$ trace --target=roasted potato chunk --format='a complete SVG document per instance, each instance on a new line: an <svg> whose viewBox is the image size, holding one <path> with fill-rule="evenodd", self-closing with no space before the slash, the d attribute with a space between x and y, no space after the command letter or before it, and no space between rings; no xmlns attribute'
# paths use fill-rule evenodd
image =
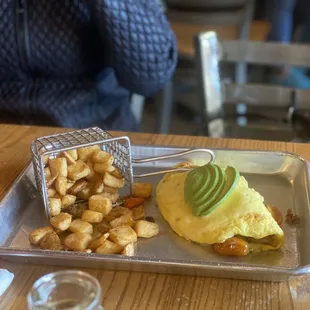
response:
<svg viewBox="0 0 310 310"><path fill-rule="evenodd" d="M93 230L92 236L92 240L94 240L102 236L102 233L97 230Z"/></svg>
<svg viewBox="0 0 310 310"><path fill-rule="evenodd" d="M63 212L58 215L52 218L51 218L50 222L52 226L59 230L64 231L68 229L70 227L72 219L72 215L67 213L66 213Z"/></svg>
<svg viewBox="0 0 310 310"><path fill-rule="evenodd" d="M67 153L76 161L78 158L78 154L76 149L70 149L72 150L68 150Z"/></svg>
<svg viewBox="0 0 310 310"><path fill-rule="evenodd" d="M102 192L100 195L103 197L110 199L112 202L113 203L117 202L118 198L119 200L119 196L118 192L116 193L112 193Z"/></svg>
<svg viewBox="0 0 310 310"><path fill-rule="evenodd" d="M48 197L51 198L55 197L57 192L56 191L54 188L48 188L47 193L48 193Z"/></svg>
<svg viewBox="0 0 310 310"><path fill-rule="evenodd" d="M90 234L78 232L77 233L73 233L67 236L64 240L64 245L69 249L75 251L85 251L90 243L92 239L92 237Z"/></svg>
<svg viewBox="0 0 310 310"><path fill-rule="evenodd" d="M104 217L105 216L109 214L108 213L112 210L112 203L110 199L103 197L100 195L94 195L89 198L89 209L94 211L102 213Z"/></svg>
<svg viewBox="0 0 310 310"><path fill-rule="evenodd" d="M92 159L94 163L102 163L106 164L110 166L112 165L114 161L114 157L109 153L99 150L101 151L97 151L93 154ZM95 170L96 172L96 169Z"/></svg>
<svg viewBox="0 0 310 310"><path fill-rule="evenodd" d="M109 164L105 163L95 163L93 168L95 172L102 174L105 174L107 172L111 172L115 170L115 167Z"/></svg>
<svg viewBox="0 0 310 310"><path fill-rule="evenodd" d="M68 166L68 178L74 181L76 181L81 179L85 177L90 173L90 169L83 161L79 160L78 159L74 165L72 165Z"/></svg>
<svg viewBox="0 0 310 310"><path fill-rule="evenodd" d="M149 198L152 194L152 184L150 183L134 183L133 196L136 197Z"/></svg>
<svg viewBox="0 0 310 310"><path fill-rule="evenodd" d="M85 210L82 215L81 219L84 221L91 223L99 223L101 222L103 218L103 214L102 213L90 210Z"/></svg>
<svg viewBox="0 0 310 310"><path fill-rule="evenodd" d="M67 162L67 165L71 165L76 163L76 160L66 151L62 152L61 152L58 157L61 158L65 158Z"/></svg>
<svg viewBox="0 0 310 310"><path fill-rule="evenodd" d="M61 199L57 198L49 198L49 204L50 216L54 217L55 216L59 215L61 212Z"/></svg>
<svg viewBox="0 0 310 310"><path fill-rule="evenodd" d="M97 151L101 149L100 148L98 145L93 145L95 146L86 147L77 149L78 156L79 160L85 161L90 158L92 158L93 154Z"/></svg>
<svg viewBox="0 0 310 310"><path fill-rule="evenodd" d="M144 207L142 205L137 207L136 207L132 209L132 217L135 221L136 220L144 219L145 215Z"/></svg>
<svg viewBox="0 0 310 310"><path fill-rule="evenodd" d="M48 233L50 233L54 232L53 228L49 226L45 226L47 227L43 227L33 230L29 235L29 239L30 243L35 245L39 244L39 243L44 236Z"/></svg>
<svg viewBox="0 0 310 310"><path fill-rule="evenodd" d="M122 255L129 256L134 256L135 254L135 244L133 243L128 243L130 244L126 245L122 253Z"/></svg>
<svg viewBox="0 0 310 310"><path fill-rule="evenodd" d="M102 220L99 224L95 224L94 227L94 229L98 231L103 234L108 233L111 228L111 224L110 226L109 222L104 219L103 218L103 222Z"/></svg>
<svg viewBox="0 0 310 310"><path fill-rule="evenodd" d="M66 193L67 191L67 194L71 187L72 188L75 184L75 182L73 181L67 180Z"/></svg>
<svg viewBox="0 0 310 310"><path fill-rule="evenodd" d="M81 218L81 217L83 213L87 208L87 205L82 203L78 204L75 204L67 207L63 209L63 213L64 212L71 214L74 218Z"/></svg>
<svg viewBox="0 0 310 310"><path fill-rule="evenodd" d="M40 241L39 245L41 249L52 250L62 250L63 248L59 236L53 231L54 232L47 233Z"/></svg>
<svg viewBox="0 0 310 310"><path fill-rule="evenodd" d="M135 231L128 225L123 225L111 229L109 232L110 234L109 238L115 243L123 247L125 247L127 244L132 243L137 241L137 235Z"/></svg>
<svg viewBox="0 0 310 310"><path fill-rule="evenodd" d="M83 190L79 191L76 195L77 197L84 200L88 200L92 194L92 186L91 184L87 184L87 185Z"/></svg>
<svg viewBox="0 0 310 310"><path fill-rule="evenodd" d="M94 251L102 245L109 236L109 233L105 233L107 234L104 234L98 238L94 240L93 239L88 247L93 251Z"/></svg>
<svg viewBox="0 0 310 310"><path fill-rule="evenodd" d="M96 249L96 253L101 254L118 254L122 252L123 248L123 247L108 240L105 240L101 246Z"/></svg>
<svg viewBox="0 0 310 310"><path fill-rule="evenodd" d="M103 180L104 184L109 187L119 188L123 188L125 184L125 183L124 179L120 179L114 176L107 172L108 173L105 173Z"/></svg>
<svg viewBox="0 0 310 310"><path fill-rule="evenodd" d="M49 167L45 167L47 168L44 168L44 172L45 176L46 179L50 179L51 177L51 172Z"/></svg>
<svg viewBox="0 0 310 310"><path fill-rule="evenodd" d="M50 158L49 161L49 166L51 173L52 177L53 176L67 177L68 171L67 162L65 158Z"/></svg>
<svg viewBox="0 0 310 310"><path fill-rule="evenodd" d="M150 238L159 234L159 229L158 224L150 222L144 220L140 220L138 221L137 221L135 226L134 229L138 237L146 238Z"/></svg>
<svg viewBox="0 0 310 310"><path fill-rule="evenodd" d="M58 193L62 196L64 196L66 194L67 188L67 179L66 177L58 176L55 181L55 188Z"/></svg>
<svg viewBox="0 0 310 310"><path fill-rule="evenodd" d="M114 194L118 194L118 190L117 188L107 187L109 186L104 186L103 192L106 193Z"/></svg>
<svg viewBox="0 0 310 310"><path fill-rule="evenodd" d="M48 178L46 178L46 184L48 188L52 187L54 184L58 176L59 175L54 175L56 176L52 176Z"/></svg>
<svg viewBox="0 0 310 310"><path fill-rule="evenodd" d="M95 194L99 194L103 192L103 190L104 186L103 181L102 179L99 179L93 183L92 184L92 193Z"/></svg>
<svg viewBox="0 0 310 310"><path fill-rule="evenodd" d="M70 226L69 229L72 233L82 232L81 233L93 234L93 226L89 223L79 219L76 219L72 221Z"/></svg>
<svg viewBox="0 0 310 310"><path fill-rule="evenodd" d="M110 221L110 224L113 228L116 227L123 225L127 225L131 226L131 227L135 225L135 223L131 216L129 215L124 215L119 217L114 219L115 220Z"/></svg>
<svg viewBox="0 0 310 310"><path fill-rule="evenodd" d="M62 208L65 208L69 206L74 204L76 200L76 196L72 195L66 195L64 196L63 196L61 200L61 204Z"/></svg>
<svg viewBox="0 0 310 310"><path fill-rule="evenodd" d="M45 167L47 165L49 160L49 156L47 155L46 154L43 158L43 163Z"/></svg>
<svg viewBox="0 0 310 310"><path fill-rule="evenodd" d="M120 169L116 168L115 169L115 170L111 172L111 175L119 179L123 179L124 176L123 175Z"/></svg>
<svg viewBox="0 0 310 310"><path fill-rule="evenodd" d="M120 206L117 206L113 208L112 209L109 214L111 216L116 217L114 218L119 217L123 215L131 215L132 213L132 211L131 210Z"/></svg>
<svg viewBox="0 0 310 310"><path fill-rule="evenodd" d="M74 185L69 188L68 193L72 195L76 195L79 192L86 188L88 184L85 180L82 179L77 181L73 184Z"/></svg>

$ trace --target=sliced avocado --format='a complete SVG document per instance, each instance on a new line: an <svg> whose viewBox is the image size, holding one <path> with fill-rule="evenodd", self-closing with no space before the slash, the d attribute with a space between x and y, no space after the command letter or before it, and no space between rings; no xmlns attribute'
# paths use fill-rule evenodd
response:
<svg viewBox="0 0 310 310"><path fill-rule="evenodd" d="M226 176L226 180L223 188L221 192L218 196L213 206L202 213L201 212L201 216L205 216L209 214L225 201L236 187L238 183L240 178L240 174L238 170L233 167L229 166L228 166L225 171Z"/></svg>

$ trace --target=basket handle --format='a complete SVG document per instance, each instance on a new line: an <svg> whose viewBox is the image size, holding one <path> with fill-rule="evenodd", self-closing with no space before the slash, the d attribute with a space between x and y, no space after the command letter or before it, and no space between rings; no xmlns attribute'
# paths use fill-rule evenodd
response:
<svg viewBox="0 0 310 310"><path fill-rule="evenodd" d="M189 154L201 152L207 153L210 159L207 163L213 163L215 160L215 155L213 151L209 149L188 149L188 150L172 154L167 155L163 155L154 157L138 159L132 159L132 163L139 164L145 163L162 160L180 157ZM164 174L174 172L183 172L191 170L193 168L174 168L176 169L172 169L159 171L137 175L133 175L134 178L139 178L151 176Z"/></svg>

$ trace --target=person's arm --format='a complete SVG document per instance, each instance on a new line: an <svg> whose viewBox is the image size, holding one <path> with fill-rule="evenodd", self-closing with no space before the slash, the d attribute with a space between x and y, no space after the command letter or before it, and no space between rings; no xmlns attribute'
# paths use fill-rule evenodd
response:
<svg viewBox="0 0 310 310"><path fill-rule="evenodd" d="M99 30L103 43L103 47L108 50L109 56L108 63L114 70L120 85L132 92L146 96L151 95L164 86L166 82L170 79L174 72L177 60L177 50L175 37L158 2L154 0L94 0L96 5L93 9L95 22Z"/></svg>

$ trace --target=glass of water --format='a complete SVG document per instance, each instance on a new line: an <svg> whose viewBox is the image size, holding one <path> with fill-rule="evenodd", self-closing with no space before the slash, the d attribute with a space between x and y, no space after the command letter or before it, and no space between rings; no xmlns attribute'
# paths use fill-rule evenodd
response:
<svg viewBox="0 0 310 310"><path fill-rule="evenodd" d="M27 297L28 306L29 310L99 310L103 310L102 303L102 293L100 284L94 277L84 272L72 270L62 271L49 274L42 277L35 282Z"/></svg>

